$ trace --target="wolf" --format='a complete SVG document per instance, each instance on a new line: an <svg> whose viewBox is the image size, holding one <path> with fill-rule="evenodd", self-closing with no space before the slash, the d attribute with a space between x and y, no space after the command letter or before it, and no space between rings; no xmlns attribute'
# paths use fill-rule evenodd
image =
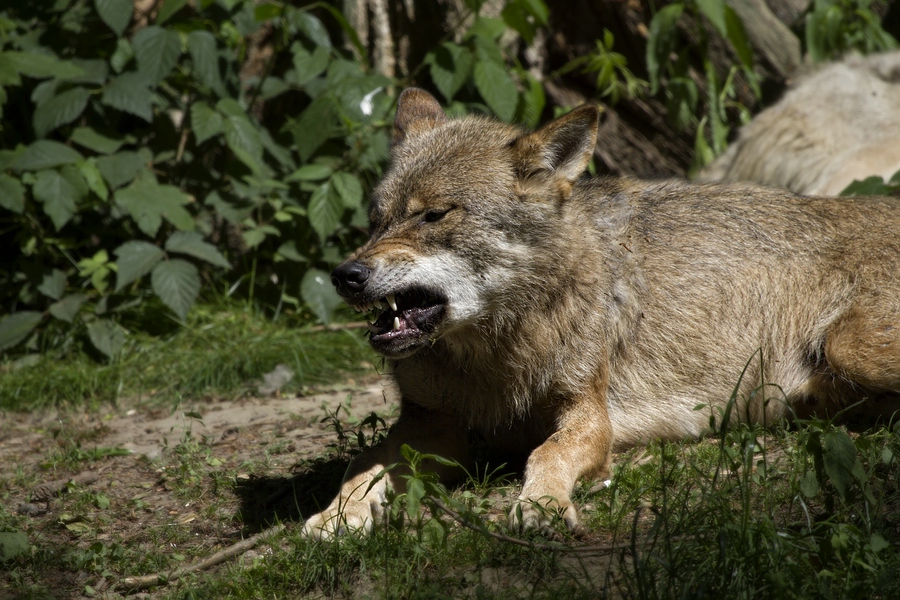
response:
<svg viewBox="0 0 900 600"><path fill-rule="evenodd" d="M399 418L382 443L352 460L335 501L305 522L304 531L314 538L370 529L382 513L388 489L403 490L403 472L378 473L401 460L401 445L466 463L470 456L467 431L474 431L492 448L526 453L523 488L508 516L512 527L546 529L557 516L572 530L579 529L579 515L570 495L580 477L608 477L611 453L652 440L695 438L710 428L710 411L725 407L734 393L736 419L772 424L787 416L834 413L859 402L880 414L900 399L900 206L892 199L814 199L756 186L583 177L595 144L599 110L583 105L532 133L479 115L449 119L430 93L408 88L399 98L392 143L392 164L370 198L371 238L332 272L339 295L360 311L374 311L369 343L385 359L401 397Z"/></svg>
<svg viewBox="0 0 900 600"><path fill-rule="evenodd" d="M826 65L799 79L779 102L763 111L741 130L737 139L723 154L700 173L699 179L709 181L744 181L785 188L804 195L838 195L852 182L876 175L887 181L900 170L900 50L867 56L851 55L840 61Z"/></svg>

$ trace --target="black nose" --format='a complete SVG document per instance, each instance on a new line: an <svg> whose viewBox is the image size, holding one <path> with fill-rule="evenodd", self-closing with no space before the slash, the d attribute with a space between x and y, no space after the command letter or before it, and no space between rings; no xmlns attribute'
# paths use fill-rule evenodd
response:
<svg viewBox="0 0 900 600"><path fill-rule="evenodd" d="M340 295L347 296L351 296L359 294L365 287L371 273L370 269L358 262L352 261L347 261L339 265L332 271L331 278L333 284Z"/></svg>

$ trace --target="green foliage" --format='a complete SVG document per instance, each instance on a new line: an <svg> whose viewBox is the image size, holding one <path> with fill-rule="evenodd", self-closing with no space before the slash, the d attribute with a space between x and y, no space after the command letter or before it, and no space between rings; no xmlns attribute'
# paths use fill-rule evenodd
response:
<svg viewBox="0 0 900 600"><path fill-rule="evenodd" d="M815 0L807 16L805 32L806 51L814 62L837 59L853 50L866 54L898 48L898 42L880 26L880 19L870 8L873 0Z"/></svg>
<svg viewBox="0 0 900 600"><path fill-rule="evenodd" d="M605 29L602 39L596 40L596 50L572 61L556 74L560 75L579 67L586 73L596 73L596 86L601 96L608 99L612 105L617 104L621 98L636 98L642 96L648 87L648 83L638 78L628 68L626 58L621 54L613 51L615 38L611 32Z"/></svg>
<svg viewBox="0 0 900 600"><path fill-rule="evenodd" d="M364 46L339 10L321 1L298 6L242 0L167 1L151 23L137 24L129 0L96 0L92 2L23 3L0 11L0 149L0 243L7 259L0 270L0 349L46 350L67 326L109 358L117 355L130 331L120 324L135 307L156 296L182 322L198 298L226 289L274 307L303 311L301 300L318 320L328 323L338 302L324 274L363 239L366 216L365 195L389 159L389 130L397 89L406 84L373 72ZM421 85L434 85L457 110L484 109L504 119L537 124L545 103L542 87L517 61L503 35L511 30L528 41L549 16L542 0L508 0L499 19L479 16L480 2L468 5L474 16L458 45L451 33L426 55ZM344 34L353 49L348 52L334 34Z"/></svg>
<svg viewBox="0 0 900 600"><path fill-rule="evenodd" d="M725 150L730 130L728 108L737 108L743 120L750 118L746 108L733 101L735 97L734 78L738 71L742 72L758 98L761 94L755 72L753 52L741 20L735 11L722 0L678 0L658 10L650 21L646 60L651 94L664 93L670 120L680 129L696 128L694 170L703 166ZM721 82L710 54L712 34L718 36L729 44L738 60L738 64L732 67L725 81ZM690 72L694 59L701 64L706 86L705 113L698 121L696 116L700 108L700 91ZM678 25L687 16L691 17L699 44L685 43ZM662 87L664 77L667 85Z"/></svg>
<svg viewBox="0 0 900 600"><path fill-rule="evenodd" d="M861 181L857 180L848 185L840 194L844 196L865 195L878 195L883 196L900 193L900 171L898 171L886 182L882 177L875 175L871 176Z"/></svg>

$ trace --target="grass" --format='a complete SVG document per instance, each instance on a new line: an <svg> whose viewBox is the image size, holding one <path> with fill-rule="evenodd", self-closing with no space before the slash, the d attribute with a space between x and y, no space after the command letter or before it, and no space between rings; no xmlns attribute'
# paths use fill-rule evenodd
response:
<svg viewBox="0 0 900 600"><path fill-rule="evenodd" d="M196 306L183 327L178 327L161 308L148 303L147 309L137 315L134 330L119 355L110 361L89 351L90 344L80 340L86 333L77 331L65 334L75 338L56 342L52 351L8 358L0 364L0 410L25 411L57 406L97 405L127 397L165 401L214 395L236 396L255 391L263 376L282 363L295 374L284 390L293 391L340 382L350 374L371 368L375 359L359 329L318 330L305 321L283 317L275 323L260 311L237 304Z"/></svg>

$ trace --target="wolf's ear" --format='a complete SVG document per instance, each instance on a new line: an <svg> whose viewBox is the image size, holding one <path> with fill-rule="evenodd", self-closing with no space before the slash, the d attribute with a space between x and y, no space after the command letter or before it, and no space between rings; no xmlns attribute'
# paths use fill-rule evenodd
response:
<svg viewBox="0 0 900 600"><path fill-rule="evenodd" d="M548 173L562 183L573 184L582 174L590 161L596 141L599 119L599 111L596 105L584 105L553 121L536 131L518 138L513 145L516 156L517 167L522 178L542 172Z"/></svg>
<svg viewBox="0 0 900 600"><path fill-rule="evenodd" d="M399 98L392 136L392 143L399 146L408 136L420 131L426 131L447 120L446 115L437 100L430 94L424 90L417 88L407 88L401 94Z"/></svg>

